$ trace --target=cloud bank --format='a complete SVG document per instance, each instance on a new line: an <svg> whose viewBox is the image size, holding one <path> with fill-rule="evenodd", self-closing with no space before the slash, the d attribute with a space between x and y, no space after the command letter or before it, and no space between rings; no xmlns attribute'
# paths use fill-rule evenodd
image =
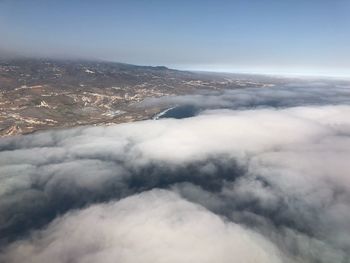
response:
<svg viewBox="0 0 350 263"><path fill-rule="evenodd" d="M307 104L278 107L264 106L245 109L206 110L193 118L152 120L106 127L83 127L67 130L46 132L0 140L0 226L1 248L0 261L7 262L140 262L349 262L350 248L350 161L350 107L340 95L338 100L334 96L316 106Z"/></svg>
<svg viewBox="0 0 350 263"><path fill-rule="evenodd" d="M280 262L279 253L273 245L261 236L236 224L224 221L217 216L209 212L202 207L193 204L168 191L153 190L139 195L132 196L117 202L93 206L81 211L71 213L53 222L50 227L34 236L30 242L21 242L10 248L7 260L15 262L29 262L47 262L116 262L175 262L232 262L233 258L239 262Z"/></svg>
<svg viewBox="0 0 350 263"><path fill-rule="evenodd" d="M349 105L350 90L348 81L311 81L302 80L298 81L286 80L284 84L276 84L275 86L266 88L259 87L243 88L236 88L234 85L232 90L208 91L191 95L173 96L168 96L157 98L149 98L144 101L144 105L190 105L199 111L207 109L215 109L224 108L235 109L268 108L281 108L311 105L333 105L344 104Z"/></svg>

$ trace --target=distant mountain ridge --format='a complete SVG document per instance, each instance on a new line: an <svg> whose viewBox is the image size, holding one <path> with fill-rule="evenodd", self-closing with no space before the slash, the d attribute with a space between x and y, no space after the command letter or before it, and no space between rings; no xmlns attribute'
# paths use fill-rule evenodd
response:
<svg viewBox="0 0 350 263"><path fill-rule="evenodd" d="M195 74L193 73L170 69L164 66L141 66L123 63L99 61L79 60L65 60L43 59L8 59L0 60L0 89L10 89L15 86L26 85L42 85L44 82L58 88L78 88L83 85L87 86L100 88L118 84L122 86L135 85L148 81L154 81L158 78L165 78L173 75L183 78L193 78Z"/></svg>

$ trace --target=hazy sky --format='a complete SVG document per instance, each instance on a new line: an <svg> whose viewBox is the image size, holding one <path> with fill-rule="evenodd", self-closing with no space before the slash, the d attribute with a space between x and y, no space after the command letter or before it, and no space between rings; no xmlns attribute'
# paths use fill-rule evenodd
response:
<svg viewBox="0 0 350 263"><path fill-rule="evenodd" d="M350 74L350 0L266 0L210 1L206 0L190 1L141 0L115 1L66 0L62 1L38 0L0 0L0 53L56 57L72 57L97 58L138 64L155 65L164 65L177 68L209 70L268 72L343 75Z"/></svg>

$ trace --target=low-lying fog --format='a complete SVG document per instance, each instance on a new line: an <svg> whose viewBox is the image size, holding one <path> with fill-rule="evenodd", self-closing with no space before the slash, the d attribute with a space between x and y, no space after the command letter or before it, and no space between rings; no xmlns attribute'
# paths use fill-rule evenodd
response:
<svg viewBox="0 0 350 263"><path fill-rule="evenodd" d="M291 262L350 262L350 87L315 83L306 86L292 85L269 88L252 88L148 100L144 103L168 105L190 106L195 109L192 117L181 119L166 118L104 127L83 127L59 131L51 131L0 140L0 262L52 262L106 262L150 262L219 262Z"/></svg>

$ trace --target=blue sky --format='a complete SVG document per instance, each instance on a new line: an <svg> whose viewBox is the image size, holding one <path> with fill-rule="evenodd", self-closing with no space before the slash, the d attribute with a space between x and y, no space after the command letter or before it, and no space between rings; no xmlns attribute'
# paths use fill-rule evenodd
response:
<svg viewBox="0 0 350 263"><path fill-rule="evenodd" d="M61 1L39 0L0 0L0 50L4 53L31 55L35 56L93 58L147 65L163 65L184 69L193 69L221 71L295 73L341 75L350 74L350 0L266 0L212 1L206 0L190 1L141 0L109 1L72 0Z"/></svg>

